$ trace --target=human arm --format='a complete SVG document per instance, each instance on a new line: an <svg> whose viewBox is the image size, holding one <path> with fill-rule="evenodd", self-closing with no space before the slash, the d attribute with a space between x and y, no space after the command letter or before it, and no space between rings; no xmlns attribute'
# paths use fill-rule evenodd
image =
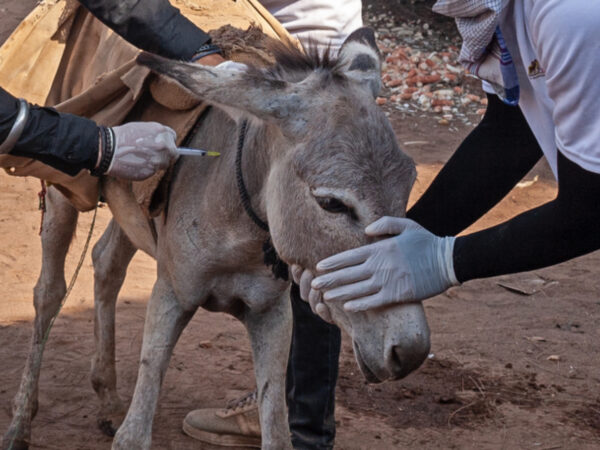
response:
<svg viewBox="0 0 600 450"><path fill-rule="evenodd" d="M166 168L176 156L175 132L169 128L156 123L131 123L109 129L97 126L92 120L72 115L60 113L53 109L27 105L28 114L24 118L24 126L13 145L4 145L14 129L20 110L24 110L22 103L0 87L0 148L3 153L35 159L70 175L76 175L81 169L88 169L98 175L106 174L120 178L139 180L146 178L160 169Z"/></svg>
<svg viewBox="0 0 600 450"><path fill-rule="evenodd" d="M344 307L351 311L358 311L396 303L421 300L443 292L453 284L479 278L531 270L556 264L600 249L600 236L598 232L600 213L597 203L600 193L600 174L587 171L571 161L559 152L558 159L559 187L556 199L522 214L498 226L457 238L436 236L409 219L385 218L371 225L367 230L372 235L400 234L376 243L336 255L319 263L317 270L334 270L313 280L312 288L322 290L325 301L348 301ZM356 268L350 277L348 267Z"/></svg>
<svg viewBox="0 0 600 450"><path fill-rule="evenodd" d="M420 229L414 222L409 227L406 219L397 219L373 231L376 236L399 233L408 227L413 228L399 236L373 244L372 252L365 252L362 260L355 260L352 265L336 260L336 255L318 269L336 271L314 280L313 287L320 288L326 299L346 300L360 298L359 303L347 304L351 308L364 308L397 301L418 300L440 293L454 283L442 274L454 272L456 281L463 282L470 279L529 270L554 264L598 249L597 239L589 227L596 223L594 197L599 176L570 161L560 152L558 157L559 177L559 194L554 201L523 214L499 226L456 239L452 248L452 258L440 250L438 235L452 235L464 229L503 197L540 157L541 151L518 109L505 106L490 96L489 108L482 122L463 143L425 193L407 215L429 230ZM374 300L361 295L354 288L364 287L369 279L378 294ZM362 265L364 270L353 280L344 277L342 267ZM449 260L452 264L451 271L441 262ZM381 270L384 264L392 264L387 271ZM408 261L401 258L408 253L412 254ZM333 259L334 266L326 265ZM509 121L512 112L517 111Z"/></svg>
<svg viewBox="0 0 600 450"><path fill-rule="evenodd" d="M85 6L92 14L129 42L146 51L152 52L171 59L190 60L201 46L210 42L210 36L196 26L186 18L166 0L80 0L81 4Z"/></svg>
<svg viewBox="0 0 600 450"><path fill-rule="evenodd" d="M520 109L504 104L496 95L488 95L488 108L482 120L461 144L419 200L407 213L407 217L419 223L433 233L445 236L456 234L473 223L503 198L514 186L535 164L542 157L542 152ZM324 308L317 292L302 290L303 298L308 299L316 312L317 307ZM393 226L383 225L381 234L397 234L404 229L405 223ZM377 245L383 249L385 242Z"/></svg>
<svg viewBox="0 0 600 450"><path fill-rule="evenodd" d="M556 264L591 252L600 248L600 234L597 227L600 222L600 209L597 202L600 197L600 174L588 171L568 159L559 151L558 156L558 167L559 185L556 199L537 208L528 211L500 225L475 233L457 238L454 251L454 266L458 280L462 282L472 279L536 269Z"/></svg>
<svg viewBox="0 0 600 450"><path fill-rule="evenodd" d="M83 169L93 169L96 165L98 159L99 139L99 127L91 120L68 114L62 114L51 108L44 108L31 105L29 109L28 119L17 143L10 151L10 155L34 158L70 175L74 175ZM5 142L17 118L19 111L19 100L0 87L0 143Z"/></svg>
<svg viewBox="0 0 600 450"><path fill-rule="evenodd" d="M542 151L520 109L503 103L496 95L487 94L488 107L482 120L463 141L424 193L406 214L407 218L412 219L433 233L439 235L454 236L475 222L500 201L542 157Z"/></svg>

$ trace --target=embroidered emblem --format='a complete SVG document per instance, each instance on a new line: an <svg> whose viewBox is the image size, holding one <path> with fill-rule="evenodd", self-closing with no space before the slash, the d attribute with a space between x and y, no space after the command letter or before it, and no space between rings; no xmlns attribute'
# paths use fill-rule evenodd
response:
<svg viewBox="0 0 600 450"><path fill-rule="evenodd" d="M538 60L537 59L532 61L528 68L528 74L529 78L534 79L544 76L545 76L545 71L540 65Z"/></svg>

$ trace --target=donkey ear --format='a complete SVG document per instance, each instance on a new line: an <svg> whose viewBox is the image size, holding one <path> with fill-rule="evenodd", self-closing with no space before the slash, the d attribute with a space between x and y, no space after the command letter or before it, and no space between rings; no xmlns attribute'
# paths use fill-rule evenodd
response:
<svg viewBox="0 0 600 450"><path fill-rule="evenodd" d="M222 107L229 112L232 110L245 112L266 121L283 121L292 119L303 105L301 92L298 87L283 81L271 79L261 76L260 72L252 70L248 73L237 68L205 66L167 59L154 54L143 52L137 58L138 63L149 68L153 71L175 80L194 95L201 99Z"/></svg>
<svg viewBox="0 0 600 450"><path fill-rule="evenodd" d="M364 27L356 30L348 36L341 48L339 54L339 58L343 65L343 70L347 77L357 82L366 87L375 98L382 88L381 75L381 60L379 51L376 42L374 32L371 28Z"/></svg>

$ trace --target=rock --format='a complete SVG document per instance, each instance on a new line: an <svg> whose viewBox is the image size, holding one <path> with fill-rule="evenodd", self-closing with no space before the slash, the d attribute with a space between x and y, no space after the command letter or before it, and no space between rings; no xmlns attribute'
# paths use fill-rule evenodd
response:
<svg viewBox="0 0 600 450"><path fill-rule="evenodd" d="M433 74L431 75L418 77L418 81L423 83L424 84L428 84L437 82L441 80L441 76L438 74Z"/></svg>
<svg viewBox="0 0 600 450"><path fill-rule="evenodd" d="M442 106L440 107L447 106L452 106L453 104L452 100L447 100L435 99L432 101L432 105L435 106Z"/></svg>
<svg viewBox="0 0 600 450"><path fill-rule="evenodd" d="M465 70L461 67L457 67L450 64L446 64L446 69L451 72L458 75L458 74L462 74L464 71ZM447 61L446 60L443 62L449 62L449 58Z"/></svg>
<svg viewBox="0 0 600 450"><path fill-rule="evenodd" d="M479 394L478 392L471 390L464 390L460 391L455 391L454 396L460 403L467 404L471 403L474 401L478 398Z"/></svg>
<svg viewBox="0 0 600 450"><path fill-rule="evenodd" d="M443 99L444 99L448 100L452 98L454 94L453 90L449 89L439 89L434 91L433 90L433 94L434 98Z"/></svg>
<svg viewBox="0 0 600 450"><path fill-rule="evenodd" d="M456 403L457 401L457 399L453 396L442 395L436 398L437 402L441 404L449 404Z"/></svg>
<svg viewBox="0 0 600 450"><path fill-rule="evenodd" d="M424 95L420 95L418 99L419 106L420 104L423 109L429 109L431 106L431 100L428 96Z"/></svg>

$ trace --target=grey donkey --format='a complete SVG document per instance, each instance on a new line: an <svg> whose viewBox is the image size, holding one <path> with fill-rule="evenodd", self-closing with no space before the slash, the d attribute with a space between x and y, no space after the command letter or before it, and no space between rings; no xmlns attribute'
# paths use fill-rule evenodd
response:
<svg viewBox="0 0 600 450"><path fill-rule="evenodd" d="M289 300L289 282L276 278L264 263L263 244L269 237L281 260L314 270L318 261L337 252L370 242L363 232L365 226L384 215L403 216L416 173L413 161L399 149L391 125L373 100L380 88L380 60L372 31L360 28L347 38L336 60L328 56L308 55L290 46L276 49L277 64L270 69L241 71L235 69L202 67L142 53L137 62L175 80L198 97L216 106L202 121L189 145L221 151L221 157L211 160L183 157L178 161L170 188L168 212L149 223L142 215L127 183L105 178L102 190L114 217L93 252L95 275L95 328L96 350L92 366L92 383L101 401L99 420L105 427L118 426L124 407L116 392L114 326L115 302L130 260L139 248L157 259L157 279L148 303L138 376L132 402L113 442L113 449L150 449L152 423L164 374L176 341L198 307L230 313L245 324L251 341L257 386L263 448L276 449L291 448L285 401L285 376L291 336L291 310ZM360 370L371 383L401 378L420 366L429 351L429 331L422 305L417 303L350 315L339 304L332 307L332 319L351 336ZM42 235L44 255L42 271L35 293L36 316L32 352L40 351L37 342L64 289L64 257L76 224L76 212L54 191L49 200L51 210ZM28 363L15 402L15 415L4 442L13 437L25 447L35 406L38 373ZM236 174L237 149L242 150L238 174L242 177L248 196L248 208L268 225L268 232L258 227L244 210ZM241 123L248 123L246 131L238 135Z"/></svg>

